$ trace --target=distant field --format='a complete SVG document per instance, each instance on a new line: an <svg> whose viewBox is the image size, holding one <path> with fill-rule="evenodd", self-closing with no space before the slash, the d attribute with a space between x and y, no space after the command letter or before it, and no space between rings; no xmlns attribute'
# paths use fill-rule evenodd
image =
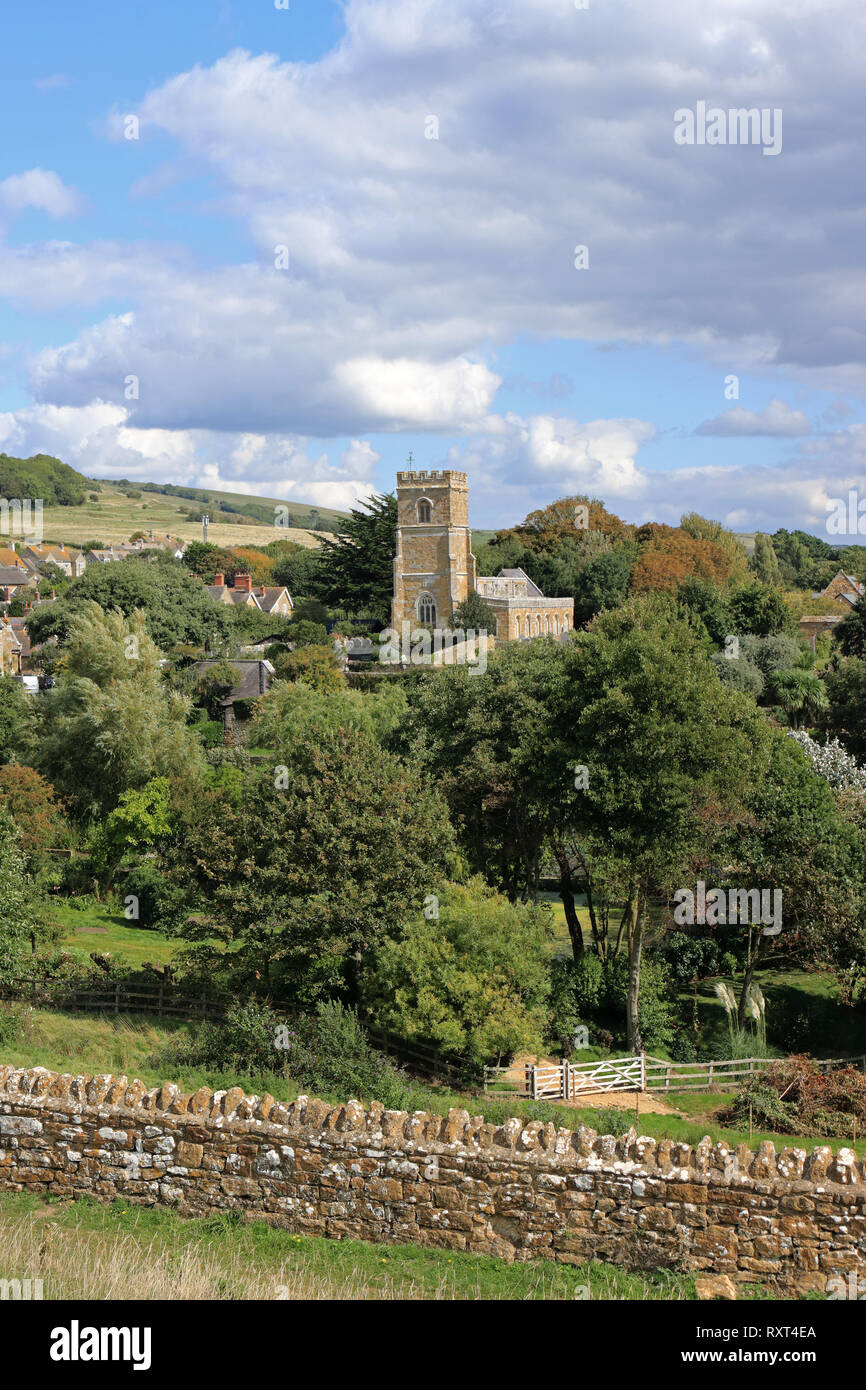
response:
<svg viewBox="0 0 866 1390"><path fill-rule="evenodd" d="M101 540L107 544L126 542L134 531L153 529L156 538L170 534L186 541L202 539L202 524L188 519L188 509L197 506L206 509L207 504L156 493L143 492L140 499L129 498L116 484L105 481L91 484L88 490L99 494L98 502L87 501L78 507L49 507L43 513L43 531L45 539L77 545L93 540ZM208 536L210 541L221 546L264 545L275 539L285 539L313 548L321 543L321 534L303 529L278 527L258 524L251 520L248 524L210 524ZM281 503L276 499L221 493L215 494L229 503L259 502L288 506L290 510L305 515L309 512L308 504ZM323 520L331 520L341 514L326 508L319 508Z"/></svg>

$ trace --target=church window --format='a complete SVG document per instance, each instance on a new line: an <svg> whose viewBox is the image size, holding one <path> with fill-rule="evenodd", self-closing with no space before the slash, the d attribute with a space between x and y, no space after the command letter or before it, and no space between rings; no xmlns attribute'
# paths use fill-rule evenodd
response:
<svg viewBox="0 0 866 1390"><path fill-rule="evenodd" d="M421 499L417 504L417 515L419 524L429 524L432 520L432 506L429 500L425 499Z"/></svg>
<svg viewBox="0 0 866 1390"><path fill-rule="evenodd" d="M436 606L434 598L429 593L422 593L418 599L417 605L418 619L421 624L435 626L436 622Z"/></svg>

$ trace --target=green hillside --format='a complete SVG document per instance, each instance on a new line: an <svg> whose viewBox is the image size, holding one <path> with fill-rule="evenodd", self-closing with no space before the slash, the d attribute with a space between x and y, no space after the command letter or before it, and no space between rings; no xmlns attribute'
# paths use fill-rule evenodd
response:
<svg viewBox="0 0 866 1390"><path fill-rule="evenodd" d="M52 505L68 507L81 504L85 500L88 481L84 476L54 457L42 454L23 460L0 452L0 497L8 499L41 499L46 507Z"/></svg>
<svg viewBox="0 0 866 1390"><path fill-rule="evenodd" d="M42 522L45 540L77 545L96 540L106 545L126 542L134 532L152 530L156 539L169 535L188 541L202 538L202 514L210 516L208 539L219 545L263 545L276 538L284 538L315 547L322 536L336 529L343 512L302 502L162 484L83 479L84 489L79 503L72 505L49 500L45 491L35 494L47 498ZM288 509L287 525L276 528L277 508ZM28 495L20 492L5 495Z"/></svg>

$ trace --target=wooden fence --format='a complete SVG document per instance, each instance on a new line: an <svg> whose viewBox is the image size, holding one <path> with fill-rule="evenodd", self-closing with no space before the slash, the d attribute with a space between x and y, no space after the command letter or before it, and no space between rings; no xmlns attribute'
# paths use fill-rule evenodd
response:
<svg viewBox="0 0 866 1390"><path fill-rule="evenodd" d="M119 1013L148 1013L163 1017L199 1021L222 1018L235 997L229 993L205 987L187 990L181 986L158 982L115 980L86 984L60 977L34 978L20 977L0 984L0 998L29 1003L34 1006L66 1011L86 1011Z"/></svg>
<svg viewBox="0 0 866 1390"><path fill-rule="evenodd" d="M752 1058L686 1063L677 1063L650 1057L646 1057L646 1090L705 1090L717 1087L736 1087L782 1059L776 1058ZM837 1067L855 1066L866 1072L866 1056L861 1055L844 1058L826 1059L812 1059L815 1066L822 1070L831 1070Z"/></svg>
<svg viewBox="0 0 866 1390"><path fill-rule="evenodd" d="M523 1078L515 1077L513 1069L498 1067L484 1068L484 1089L504 1095L535 1099L576 1100L582 1093L682 1091L710 1090L717 1087L734 1089L782 1058L752 1058L685 1063L678 1063L641 1054L625 1057L575 1064L566 1061L545 1066L527 1065ZM866 1056L830 1059L812 1059L821 1071L844 1066L857 1066L866 1073Z"/></svg>

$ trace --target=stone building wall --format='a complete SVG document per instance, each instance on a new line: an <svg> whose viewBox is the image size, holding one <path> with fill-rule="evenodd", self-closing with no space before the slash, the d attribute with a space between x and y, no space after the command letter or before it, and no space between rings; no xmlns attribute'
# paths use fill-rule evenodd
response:
<svg viewBox="0 0 866 1390"><path fill-rule="evenodd" d="M419 622L418 602L421 595L430 594L436 605L436 627L450 627L453 610L466 599L475 586L476 571L468 520L468 483L466 474L450 470L417 470L397 473L397 533L391 625L399 630L403 621ZM420 520L425 513L418 510L423 506L429 507L429 520Z"/></svg>
<svg viewBox="0 0 866 1390"><path fill-rule="evenodd" d="M831 1277L866 1274L866 1172L851 1150L784 1150L764 1142L756 1153L703 1140L696 1147L629 1134L618 1138L512 1119L499 1126L454 1109L447 1116L389 1111L354 1101L335 1107L303 1096L289 1106L233 1090L184 1094L169 1082L154 1090L126 1077L61 1075L38 1068L22 1071L0 1065L0 1189L170 1206L188 1216L235 1208L301 1233L445 1247L524 1261L538 1256L578 1265L593 1257L636 1267L662 1266L729 1275L735 1280L765 1284L789 1296L825 1287Z"/></svg>

